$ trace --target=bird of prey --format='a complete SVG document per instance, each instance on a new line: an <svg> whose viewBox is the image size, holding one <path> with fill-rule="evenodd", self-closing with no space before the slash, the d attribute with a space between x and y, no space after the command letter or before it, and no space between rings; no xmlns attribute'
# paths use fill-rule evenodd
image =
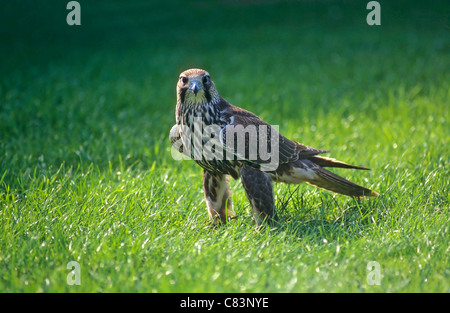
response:
<svg viewBox="0 0 450 313"><path fill-rule="evenodd" d="M264 221L277 220L272 182L281 182L291 184L307 183L337 193L352 197L379 196L378 193L347 180L329 171L324 167L331 167L368 170L368 168L353 165L318 155L329 151L309 147L285 137L270 125L251 112L230 104L220 96L208 72L201 69L189 69L180 74L177 85L176 124L172 127L169 137L174 149L196 161L203 169L203 190L210 219L217 223L224 222L235 216L230 192L228 188L228 177L240 178L247 197L251 205L255 221L259 226ZM269 160L268 154L276 161Z"/></svg>

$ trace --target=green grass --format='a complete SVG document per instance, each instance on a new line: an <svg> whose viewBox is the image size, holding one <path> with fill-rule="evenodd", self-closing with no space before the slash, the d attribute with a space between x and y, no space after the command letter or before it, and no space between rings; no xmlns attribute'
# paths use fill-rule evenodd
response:
<svg viewBox="0 0 450 313"><path fill-rule="evenodd" d="M237 3L232 1L214 3L156 2L82 1L82 27L70 27L65 24L65 3L16 1L4 5L0 16L6 28L2 28L0 96L0 292L448 292L450 288L449 136L448 113L450 91L448 29L444 13L447 2L382 2L382 27L367 26L365 2L347 1ZM239 218L220 228L209 228L202 190L200 168L192 162L172 160L168 133L174 123L175 85L179 72L194 66L208 69L220 93L232 103L253 111L272 124L280 125L280 132L309 146L331 150L330 157L372 168L372 172L335 171L382 194L379 198L357 201L304 185L297 186L275 185L275 192L281 224L256 231L247 199L239 182L232 182L233 200ZM81 285L67 285L68 262L80 262ZM371 260L380 263L381 285L369 285L367 265Z"/></svg>

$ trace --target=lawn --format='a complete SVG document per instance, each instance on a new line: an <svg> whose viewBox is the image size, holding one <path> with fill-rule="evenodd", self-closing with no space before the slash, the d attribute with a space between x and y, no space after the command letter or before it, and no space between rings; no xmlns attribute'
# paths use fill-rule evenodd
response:
<svg viewBox="0 0 450 313"><path fill-rule="evenodd" d="M450 68L448 17L448 1L381 1L381 26L368 26L366 1L204 1L81 1L81 26L66 25L66 1L44 1L11 1L2 5L0 39L0 292L450 292L449 136ZM252 111L279 128L283 134L306 145L331 150L330 157L371 168L371 172L340 169L335 172L380 193L380 197L359 201L308 186L275 185L276 203L281 223L256 230L251 210L239 180L231 183L237 219L219 228L210 228L201 184L202 170L193 162L172 159L168 134L175 121L176 84L179 73L192 66L207 69L222 96L232 103ZM79 262L80 285L71 284L71 261Z"/></svg>

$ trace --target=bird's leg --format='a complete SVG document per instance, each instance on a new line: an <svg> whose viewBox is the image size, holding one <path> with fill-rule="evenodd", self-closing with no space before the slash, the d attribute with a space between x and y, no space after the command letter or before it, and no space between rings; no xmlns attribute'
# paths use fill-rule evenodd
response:
<svg viewBox="0 0 450 313"><path fill-rule="evenodd" d="M271 220L277 220L277 216L275 210L272 182L270 176L266 173L252 168L248 166L244 165L240 170L241 181L244 187L244 189L252 207L255 220L258 226L261 225L264 220L268 221Z"/></svg>
<svg viewBox="0 0 450 313"><path fill-rule="evenodd" d="M204 169L203 176L203 186L205 198L210 219L216 223L221 222L225 223L229 219L235 217L235 213L233 210L233 206L232 202L231 193L228 188L228 184L227 180L226 175L222 174L212 173Z"/></svg>

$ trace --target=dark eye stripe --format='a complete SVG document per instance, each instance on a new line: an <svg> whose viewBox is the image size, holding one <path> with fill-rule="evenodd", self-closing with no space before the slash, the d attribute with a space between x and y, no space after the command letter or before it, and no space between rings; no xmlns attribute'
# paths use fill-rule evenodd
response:
<svg viewBox="0 0 450 313"><path fill-rule="evenodd" d="M184 104L185 100L186 89L184 88L180 90L180 98L182 104L183 102Z"/></svg>
<svg viewBox="0 0 450 313"><path fill-rule="evenodd" d="M212 98L210 93L206 88L205 93L205 97L208 103L211 102Z"/></svg>

